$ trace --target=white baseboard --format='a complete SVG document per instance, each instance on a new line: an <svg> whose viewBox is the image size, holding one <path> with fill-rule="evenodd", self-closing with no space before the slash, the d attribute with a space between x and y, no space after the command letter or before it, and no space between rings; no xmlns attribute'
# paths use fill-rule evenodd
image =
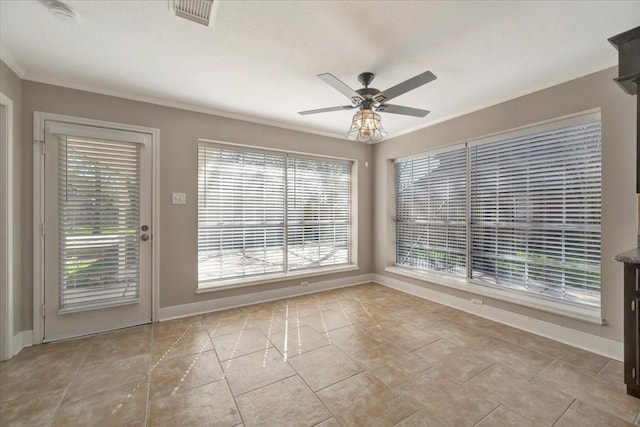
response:
<svg viewBox="0 0 640 427"><path fill-rule="evenodd" d="M462 298L416 285L379 274L372 274L372 280L376 283L445 305L485 318L523 330L613 359L621 362L624 358L624 343L590 334L563 326L539 320L487 305L481 305L475 304L469 299Z"/></svg>
<svg viewBox="0 0 640 427"><path fill-rule="evenodd" d="M301 286L286 287L284 288L229 297L213 299L192 303L168 307L161 307L159 310L159 320L163 321L223 310L227 309L303 295L344 287L356 285L373 281L373 274L364 274L362 275L311 283L303 287Z"/></svg>
<svg viewBox="0 0 640 427"><path fill-rule="evenodd" d="M11 343L12 347L11 351L12 357L18 354L22 349L33 345L33 337L32 339L33 333L31 329L26 331L22 331L14 335Z"/></svg>

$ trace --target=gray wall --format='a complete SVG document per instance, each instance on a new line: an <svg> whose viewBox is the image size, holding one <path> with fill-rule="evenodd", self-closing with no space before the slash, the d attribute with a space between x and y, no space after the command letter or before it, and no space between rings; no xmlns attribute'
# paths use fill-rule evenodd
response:
<svg viewBox="0 0 640 427"><path fill-rule="evenodd" d="M609 322L609 326L599 326L557 316L505 302L483 298L486 304L622 342L623 330L622 305L622 265L612 260L614 255L636 246L637 212L635 189L635 135L636 131L635 98L624 93L612 80L617 74L617 68L611 68L429 127L376 145L374 150L375 190L373 214L374 238L374 272L421 286L468 299L473 295L445 287L384 272L386 267L394 263L392 250L394 230L392 219L393 211L392 163L393 159L459 143L490 134L596 108L601 108L602 123L602 316Z"/></svg>
<svg viewBox="0 0 640 427"><path fill-rule="evenodd" d="M13 103L13 164L13 199L12 203L14 208L13 214L14 228L13 257L13 275L14 283L18 284L22 283L22 263L21 228L24 224L21 220L21 198L23 197L21 189L21 160L23 155L22 150L21 138L22 120L22 86L20 78L3 62L0 61L0 92L11 99ZM21 319L22 294L20 286L14 285L14 305L14 334L24 329Z"/></svg>
<svg viewBox="0 0 640 427"><path fill-rule="evenodd" d="M358 275L371 272L371 246L372 167L364 168L365 153L364 146L341 140L215 116L54 86L25 80L23 84L22 127L24 139L22 170L23 188L22 210L23 214L23 329L28 330L32 327L32 203L32 155L33 111L40 111L156 128L160 130L160 308L257 291L261 291L299 284L299 280L203 294L193 294L197 287L197 137L295 151L358 159L358 224L359 270L347 273L325 275L309 278L309 290L313 290L313 282ZM171 205L171 192L186 192L187 205Z"/></svg>

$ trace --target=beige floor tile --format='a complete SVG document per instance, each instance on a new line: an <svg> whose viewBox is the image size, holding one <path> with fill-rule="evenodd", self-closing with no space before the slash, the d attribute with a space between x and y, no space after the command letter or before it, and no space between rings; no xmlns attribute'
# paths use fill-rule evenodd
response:
<svg viewBox="0 0 640 427"><path fill-rule="evenodd" d="M86 356L85 352L61 352L56 354L48 353L40 356L30 355L25 362L12 361L12 365L0 374L0 402L14 400L21 397L49 392L67 387L74 375L81 365ZM40 346L34 346L34 353Z"/></svg>
<svg viewBox="0 0 640 427"><path fill-rule="evenodd" d="M305 325L301 318L295 311L285 310L285 312L279 313L277 316L257 319L252 321L253 325L262 331L266 335L270 335L284 331L286 329L291 329Z"/></svg>
<svg viewBox="0 0 640 427"><path fill-rule="evenodd" d="M363 311L356 312L349 315L349 319L351 320L353 325L362 327L371 331L373 331L399 324L400 322L381 312L370 307L366 307Z"/></svg>
<svg viewBox="0 0 640 427"><path fill-rule="evenodd" d="M600 372L600 374L616 380L624 383L624 363L617 361L613 360L609 360L605 366Z"/></svg>
<svg viewBox="0 0 640 427"><path fill-rule="evenodd" d="M485 359L471 351L467 351L463 348L442 339L418 349L414 353L426 359L430 365L438 367L449 375L463 382L471 378L491 366L494 362Z"/></svg>
<svg viewBox="0 0 640 427"><path fill-rule="evenodd" d="M418 374L428 369L432 366L424 359L417 355L408 353L392 347L387 344L380 345L353 355L352 358L360 365L365 368L389 386L394 386L413 377Z"/></svg>
<svg viewBox="0 0 640 427"><path fill-rule="evenodd" d="M238 331L251 329L256 326L253 319L252 321L247 314L241 314L231 317L210 317L204 316L203 322L210 335L214 337L226 335L238 332Z"/></svg>
<svg viewBox="0 0 640 427"><path fill-rule="evenodd" d="M341 312L330 310L326 310L310 315L301 318L306 324L313 328L316 332L321 333L346 326L348 326L352 324L351 318Z"/></svg>
<svg viewBox="0 0 640 427"><path fill-rule="evenodd" d="M441 425L451 426L466 425L474 425L497 407L498 403L484 396L471 387L458 381L437 369L432 369L396 387L397 391L403 394L406 398L419 404L429 416L441 421Z"/></svg>
<svg viewBox="0 0 640 427"><path fill-rule="evenodd" d="M144 354L121 359L83 366L78 370L70 384L66 395L64 401L74 401L102 391L107 391L116 390L130 385L148 381L149 361L149 354Z"/></svg>
<svg viewBox="0 0 640 427"><path fill-rule="evenodd" d="M125 329L118 331L97 335L91 339L91 346L82 366L97 364L128 358L139 355L148 355L151 351L152 335L150 326L137 327Z"/></svg>
<svg viewBox="0 0 640 427"><path fill-rule="evenodd" d="M171 320L155 323L153 325L153 339L157 340L170 337L175 337L181 335L186 332L204 328L201 316L192 316L190 317L185 317L181 319Z"/></svg>
<svg viewBox="0 0 640 427"><path fill-rule="evenodd" d="M365 310L363 304L359 301L355 299L351 298L342 298L336 300L329 303L323 304L323 309L327 310L330 309L337 312L347 314L358 312Z"/></svg>
<svg viewBox="0 0 640 427"><path fill-rule="evenodd" d="M535 336L534 334L503 324L496 322L488 321L482 325L480 329L482 332L518 345L523 346L530 342Z"/></svg>
<svg viewBox="0 0 640 427"><path fill-rule="evenodd" d="M407 304L426 312L435 312L444 308L445 306L441 304L422 298L418 297L412 297L407 303Z"/></svg>
<svg viewBox="0 0 640 427"><path fill-rule="evenodd" d="M403 299L399 296L376 296L378 297L367 299L366 304L375 310L381 311L395 318L394 314L399 313L403 311L411 308L409 305L405 304Z"/></svg>
<svg viewBox="0 0 640 427"><path fill-rule="evenodd" d="M269 339L279 351L288 358L325 346L329 344L327 337L318 333L309 326L304 325L299 328L294 328L284 332L273 334Z"/></svg>
<svg viewBox="0 0 640 427"><path fill-rule="evenodd" d="M315 425L325 427L344 425L374 426L378 425L495 427L549 425L559 415L558 426L640 425L640 400L626 396L621 363L377 284L371 283L100 334L85 338L27 348L9 362L0 362L0 425L17 425L16 414L28 413L35 425L141 426L149 416L148 425L215 425L244 426L241 413L246 412L246 425ZM244 402L240 411L234 404Z"/></svg>
<svg viewBox="0 0 640 427"><path fill-rule="evenodd" d="M283 360L283 356L273 347L265 350L225 361L221 363L223 370L234 396L240 395L291 376L295 375L295 372L288 363Z"/></svg>
<svg viewBox="0 0 640 427"><path fill-rule="evenodd" d="M408 352L415 350L423 346L434 342L440 339L439 337L407 324L400 324L393 326L373 331L373 333L388 342Z"/></svg>
<svg viewBox="0 0 640 427"><path fill-rule="evenodd" d="M164 360L154 368L151 374L151 383L150 398L163 395L174 394L180 391L200 386L212 382L220 380L224 378L221 368L215 353L211 351Z"/></svg>
<svg viewBox="0 0 640 427"><path fill-rule="evenodd" d="M245 426L312 426L330 418L331 414L320 400L298 376L294 376L243 395L237 398L237 404L241 412Z"/></svg>
<svg viewBox="0 0 640 427"><path fill-rule="evenodd" d="M485 325L492 323L492 322L486 319L460 310L449 307L445 307L434 312L445 318L449 321L454 322L467 327L482 330Z"/></svg>
<svg viewBox="0 0 640 427"><path fill-rule="evenodd" d="M416 407L369 373L364 372L319 391L317 395L344 426L393 426L417 411Z"/></svg>
<svg viewBox="0 0 640 427"><path fill-rule="evenodd" d="M423 409L405 419L396 425L395 427L444 427L449 425L446 420L441 420L435 417L425 409ZM462 424L455 426L458 427L462 426ZM470 426L472 425L468 424Z"/></svg>
<svg viewBox="0 0 640 427"><path fill-rule="evenodd" d="M621 417L629 422L633 422L640 409L640 399L626 395L626 388L623 383L589 371L580 369L561 361L557 361L537 376L536 380L562 391L567 394L578 398L614 415Z"/></svg>
<svg viewBox="0 0 640 427"><path fill-rule="evenodd" d="M212 350L213 346L209 335L205 329L198 329L196 330L187 332L182 335L175 337L169 337L153 341L152 347L152 366L160 361L186 355L190 355Z"/></svg>
<svg viewBox="0 0 640 427"><path fill-rule="evenodd" d="M236 358L243 355L259 351L272 346L271 342L267 338L258 328L251 328L234 332L230 334L219 336L214 336L212 339L213 345L220 361Z"/></svg>
<svg viewBox="0 0 640 427"><path fill-rule="evenodd" d="M309 386L312 390L316 391L338 382L364 370L358 365L348 356L333 345L329 345L288 359L288 361Z"/></svg>
<svg viewBox="0 0 640 427"><path fill-rule="evenodd" d="M341 350L348 354L354 354L379 345L385 342L383 339L358 326L346 326L346 327L335 329L328 332L327 336L330 341Z"/></svg>
<svg viewBox="0 0 640 427"><path fill-rule="evenodd" d="M20 398L12 401L6 402L0 405L0 426L7 426L47 425L61 400L64 393L63 389Z"/></svg>
<svg viewBox="0 0 640 427"><path fill-rule="evenodd" d="M501 405L475 426L478 427L535 427L535 424L516 413Z"/></svg>
<svg viewBox="0 0 640 427"><path fill-rule="evenodd" d="M481 344L486 341L489 336L468 327L445 321L443 322L432 325L423 330L436 335L460 347L469 348Z"/></svg>
<svg viewBox="0 0 640 427"><path fill-rule="evenodd" d="M430 326L445 320L443 317L437 314L413 307L409 307L408 309L400 313L387 313L392 317L406 324L412 325L417 328L427 328Z"/></svg>
<svg viewBox="0 0 640 427"><path fill-rule="evenodd" d="M478 345L472 347L469 351L485 359L495 361L528 377L532 378L552 363L555 359L550 356L530 350L516 344L492 337L488 337L485 341Z"/></svg>
<svg viewBox="0 0 640 427"><path fill-rule="evenodd" d="M305 301L299 301L292 303L288 303L284 305L285 311L288 311L290 317L295 316L301 318L310 315L316 314L320 312L325 310L320 303L312 300Z"/></svg>
<svg viewBox="0 0 640 427"><path fill-rule="evenodd" d="M146 415L148 386L145 381L139 385L118 390L94 394L88 397L80 399L74 402L66 402L62 404L56 413L51 426L55 427L82 426L93 426L108 427L113 426L126 427L140 426L144 424Z"/></svg>
<svg viewBox="0 0 640 427"><path fill-rule="evenodd" d="M321 423L316 425L315 427L342 427L342 426L335 418L331 418L327 420L322 422Z"/></svg>
<svg viewBox="0 0 640 427"><path fill-rule="evenodd" d="M225 381L217 381L212 383L196 388L150 401L149 426L165 426L169 427L180 426L235 426L242 422L233 398Z"/></svg>
<svg viewBox="0 0 640 427"><path fill-rule="evenodd" d="M632 427L632 424L622 419L610 414L580 400L576 400L555 425L554 427L600 427L604 426L611 427Z"/></svg>
<svg viewBox="0 0 640 427"><path fill-rule="evenodd" d="M275 301L273 302L269 302L251 305L245 307L245 311L250 319L255 319L260 318L269 317L273 314L274 316L285 311L283 301Z"/></svg>
<svg viewBox="0 0 640 427"><path fill-rule="evenodd" d="M474 386L482 393L501 403L520 415L540 425L549 426L556 422L573 401L574 398L555 389L530 380L526 376L499 365L494 365L468 382Z"/></svg>
<svg viewBox="0 0 640 427"><path fill-rule="evenodd" d="M204 326L200 316L191 316L189 317L155 323L153 325L153 339L156 340L180 335L186 331L191 331L204 328Z"/></svg>
<svg viewBox="0 0 640 427"><path fill-rule="evenodd" d="M539 336L533 336L532 340L526 344L527 348L552 356L579 368L586 369L599 373L609 360L605 357L555 341Z"/></svg>

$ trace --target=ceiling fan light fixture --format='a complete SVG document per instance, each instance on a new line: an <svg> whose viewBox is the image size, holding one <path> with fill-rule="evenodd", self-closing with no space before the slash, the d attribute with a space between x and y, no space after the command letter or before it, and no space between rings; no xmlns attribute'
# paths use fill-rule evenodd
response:
<svg viewBox="0 0 640 427"><path fill-rule="evenodd" d="M373 111L374 110L364 108L356 113L353 117L351 127L347 134L347 139L358 142L370 143L371 142L377 142L386 137L387 133L382 126L381 120L381 116Z"/></svg>

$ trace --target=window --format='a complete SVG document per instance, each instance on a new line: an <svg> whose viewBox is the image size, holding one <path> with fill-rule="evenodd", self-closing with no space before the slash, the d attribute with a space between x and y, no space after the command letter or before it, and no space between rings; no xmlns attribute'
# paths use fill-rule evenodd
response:
<svg viewBox="0 0 640 427"><path fill-rule="evenodd" d="M601 173L600 120L583 119L532 129L512 137L497 137L469 144L465 150L460 148L396 162L396 264L407 267L456 274L474 283L506 289L512 289L554 300L594 307L600 307L600 269Z"/></svg>
<svg viewBox="0 0 640 427"><path fill-rule="evenodd" d="M198 264L200 285L216 286L216 282L269 275L285 275L289 273L351 264L351 162L332 159L309 157L284 153L202 143L198 147Z"/></svg>
<svg viewBox="0 0 640 427"><path fill-rule="evenodd" d="M466 147L410 159L397 163L395 168L396 198L396 264L406 266L443 272L466 274L467 205L466 196L467 175L466 170Z"/></svg>

